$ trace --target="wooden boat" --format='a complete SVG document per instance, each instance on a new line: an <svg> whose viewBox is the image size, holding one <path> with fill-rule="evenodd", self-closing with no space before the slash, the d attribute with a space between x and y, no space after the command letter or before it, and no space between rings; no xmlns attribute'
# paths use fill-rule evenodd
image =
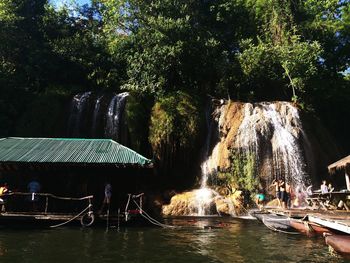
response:
<svg viewBox="0 0 350 263"><path fill-rule="evenodd" d="M340 254L348 256L350 256L350 235L325 235L325 240L326 244L330 246L333 249Z"/></svg>
<svg viewBox="0 0 350 263"><path fill-rule="evenodd" d="M315 223L308 221L307 218L301 219L291 218L290 221L291 228L292 227L298 231L309 236L312 235L323 235L323 233L331 233L331 231L327 228Z"/></svg>
<svg viewBox="0 0 350 263"><path fill-rule="evenodd" d="M291 226L290 221L291 221L289 217L284 215L275 214L268 212L254 212L252 215L255 217L271 230L280 232L291 233L297 233L296 229Z"/></svg>

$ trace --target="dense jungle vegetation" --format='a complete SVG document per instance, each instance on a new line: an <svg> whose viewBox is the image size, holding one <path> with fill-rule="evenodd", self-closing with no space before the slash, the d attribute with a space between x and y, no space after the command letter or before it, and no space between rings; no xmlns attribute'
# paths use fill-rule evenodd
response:
<svg viewBox="0 0 350 263"><path fill-rule="evenodd" d="M286 100L295 102L302 108L315 114L331 132L347 154L350 149L350 142L348 138L350 109L350 1L346 0L168 0L91 0L91 4L80 6L74 2L57 7L45 0L0 0L0 136L63 136L61 121L65 112L60 105L78 92L90 90L98 92L115 91L129 91L152 108L149 139L157 154L164 154L162 144L172 143L171 151L185 150L188 157L200 124L195 115L208 96L243 101ZM161 123L171 123L162 129ZM135 106L141 113L146 111Z"/></svg>

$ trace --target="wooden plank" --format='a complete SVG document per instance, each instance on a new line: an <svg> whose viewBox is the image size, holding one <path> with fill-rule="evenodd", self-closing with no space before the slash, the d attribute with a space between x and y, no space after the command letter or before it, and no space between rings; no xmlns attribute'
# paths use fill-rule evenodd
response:
<svg viewBox="0 0 350 263"><path fill-rule="evenodd" d="M327 216L323 216L309 215L308 217L310 222L313 222L328 228L332 229L349 234L350 234L350 220L346 220L337 218L336 219L330 218L325 217Z"/></svg>

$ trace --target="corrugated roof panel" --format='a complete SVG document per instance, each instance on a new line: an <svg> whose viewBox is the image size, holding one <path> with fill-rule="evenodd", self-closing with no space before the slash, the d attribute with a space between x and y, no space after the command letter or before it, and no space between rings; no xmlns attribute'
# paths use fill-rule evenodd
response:
<svg viewBox="0 0 350 263"><path fill-rule="evenodd" d="M137 165L143 166L151 164L151 160L146 158L132 150L112 140L106 139L72 139L42 138L2 138L0 141L0 162L29 162L56 163L109 163L114 164Z"/></svg>

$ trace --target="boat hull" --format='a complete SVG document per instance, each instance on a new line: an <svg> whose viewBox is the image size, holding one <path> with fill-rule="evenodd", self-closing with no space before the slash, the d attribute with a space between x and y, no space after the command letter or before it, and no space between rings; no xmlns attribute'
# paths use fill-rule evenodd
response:
<svg viewBox="0 0 350 263"><path fill-rule="evenodd" d="M304 221L300 219L291 219L290 221L290 225L295 229L300 232L307 235L323 235L323 233L331 233L331 231L330 230L315 223L307 221Z"/></svg>
<svg viewBox="0 0 350 263"><path fill-rule="evenodd" d="M325 237L325 240L326 244L333 248L334 250L340 254L350 256L350 235L329 235Z"/></svg>
<svg viewBox="0 0 350 263"><path fill-rule="evenodd" d="M270 213L262 213L256 212L258 213L251 214L255 217L271 230L283 232L291 232L296 233L297 231L291 226L290 222L290 218L286 216Z"/></svg>

